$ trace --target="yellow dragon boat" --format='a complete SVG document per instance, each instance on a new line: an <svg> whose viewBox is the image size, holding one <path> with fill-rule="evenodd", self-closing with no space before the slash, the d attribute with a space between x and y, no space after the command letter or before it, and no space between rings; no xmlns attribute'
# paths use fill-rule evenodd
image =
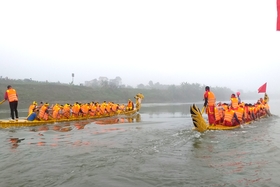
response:
<svg viewBox="0 0 280 187"><path fill-rule="evenodd" d="M141 108L141 102L144 98L144 95L140 93L139 93L134 97L136 101L136 103L135 107L133 110L125 111L119 111L114 113L106 114L102 115L92 116L73 118L64 119L54 120L39 120L29 121L25 119L20 119L16 121L4 120L0 120L0 128L7 128L20 127L37 126L47 124L58 123L63 122L76 121L92 119L97 119L104 118L121 115L132 115L138 112Z"/></svg>
<svg viewBox="0 0 280 187"><path fill-rule="evenodd" d="M201 112L199 108L194 104L190 106L190 111L194 127L193 129L201 133L202 133L208 130L229 130L236 129L241 127L241 125L232 126L228 126L220 125L211 126L207 123L203 117Z"/></svg>

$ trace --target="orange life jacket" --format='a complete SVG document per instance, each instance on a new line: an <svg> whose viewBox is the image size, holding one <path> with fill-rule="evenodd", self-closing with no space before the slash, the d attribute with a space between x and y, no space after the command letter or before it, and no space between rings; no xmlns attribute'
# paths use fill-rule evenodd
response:
<svg viewBox="0 0 280 187"><path fill-rule="evenodd" d="M70 118L70 105L66 104L63 106L63 116L68 119Z"/></svg>
<svg viewBox="0 0 280 187"><path fill-rule="evenodd" d="M107 113L110 113L111 111L111 105L109 104L107 104L106 109Z"/></svg>
<svg viewBox="0 0 280 187"><path fill-rule="evenodd" d="M18 96L17 98L16 90L14 89L9 89L6 91L8 96L8 100L9 102L18 101Z"/></svg>
<svg viewBox="0 0 280 187"><path fill-rule="evenodd" d="M33 111L36 107L36 105L32 104L29 106L29 108L28 112L29 110L28 114L29 116L32 112L33 114Z"/></svg>
<svg viewBox="0 0 280 187"><path fill-rule="evenodd" d="M111 108L112 111L115 112L117 111L117 104L113 104Z"/></svg>
<svg viewBox="0 0 280 187"><path fill-rule="evenodd" d="M100 115L100 106L97 102L95 105L95 115Z"/></svg>
<svg viewBox="0 0 280 187"><path fill-rule="evenodd" d="M48 115L46 111L48 108L48 107L44 105L40 108L39 115L40 120L41 119L48 120Z"/></svg>
<svg viewBox="0 0 280 187"><path fill-rule="evenodd" d="M225 114L224 121L226 121L230 123L232 123L232 120L235 112L233 110L229 109L225 111Z"/></svg>
<svg viewBox="0 0 280 187"><path fill-rule="evenodd" d="M243 120L244 112L244 108L240 107L237 107L239 108L235 111L238 119L241 123Z"/></svg>
<svg viewBox="0 0 280 187"><path fill-rule="evenodd" d="M215 106L216 100L214 93L210 91L208 91L208 101L207 105L210 106Z"/></svg>
<svg viewBox="0 0 280 187"><path fill-rule="evenodd" d="M127 107L132 107L133 103L132 105L132 101L129 101L127 105Z"/></svg>
<svg viewBox="0 0 280 187"><path fill-rule="evenodd" d="M74 117L78 117L80 108L79 104L74 104L72 107L72 116Z"/></svg>
<svg viewBox="0 0 280 187"><path fill-rule="evenodd" d="M239 105L238 104L238 98L234 97L235 98L231 98L231 105L234 110L236 110L237 109Z"/></svg>
<svg viewBox="0 0 280 187"><path fill-rule="evenodd" d="M102 105L99 107L100 111L99 111L101 115L105 114L105 107L106 106Z"/></svg>
<svg viewBox="0 0 280 187"><path fill-rule="evenodd" d="M215 119L217 121L219 121L221 118L219 111L220 110L216 107L214 107Z"/></svg>
<svg viewBox="0 0 280 187"><path fill-rule="evenodd" d="M92 116L96 115L96 114L97 110L96 112L97 108L93 103L90 107L89 115L90 114Z"/></svg>
<svg viewBox="0 0 280 187"><path fill-rule="evenodd" d="M244 106L244 117L246 121L247 122L251 121L251 118L249 114L249 107L248 106Z"/></svg>
<svg viewBox="0 0 280 187"><path fill-rule="evenodd" d="M87 116L88 112L89 112L89 108L87 104L85 104L81 106L81 109L83 113L83 116Z"/></svg>
<svg viewBox="0 0 280 187"><path fill-rule="evenodd" d="M60 118L59 113L60 107L57 105L56 104L53 108L52 118L53 117L55 119L59 119Z"/></svg>

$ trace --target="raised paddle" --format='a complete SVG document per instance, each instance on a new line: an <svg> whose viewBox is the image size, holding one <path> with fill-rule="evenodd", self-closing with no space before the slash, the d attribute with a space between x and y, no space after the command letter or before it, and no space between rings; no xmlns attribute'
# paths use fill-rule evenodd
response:
<svg viewBox="0 0 280 187"><path fill-rule="evenodd" d="M5 99L1 101L0 104L0 105L5 102Z"/></svg>

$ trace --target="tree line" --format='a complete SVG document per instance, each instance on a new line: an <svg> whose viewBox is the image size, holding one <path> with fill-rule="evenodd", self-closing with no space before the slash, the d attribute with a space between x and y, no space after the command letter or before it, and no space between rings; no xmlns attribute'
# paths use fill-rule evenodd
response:
<svg viewBox="0 0 280 187"><path fill-rule="evenodd" d="M185 82L180 85L167 85L155 87L152 86L143 88L121 87L111 87L107 85L95 87L88 87L81 85L73 85L48 82L42 82L19 80L0 79L0 89L4 95L8 85L12 85L17 90L21 104L27 107L33 101L55 103L72 103L77 101L82 102L89 102L93 101L96 102L111 101L119 103L126 103L128 99L134 99L133 97L138 93L142 93L145 97L143 103L173 103L202 102L205 86L197 83L189 83ZM235 93L231 89L224 87L212 87L209 85L215 94L218 101L229 101L231 93ZM241 99L255 99L260 96L254 93L245 93L241 92Z"/></svg>

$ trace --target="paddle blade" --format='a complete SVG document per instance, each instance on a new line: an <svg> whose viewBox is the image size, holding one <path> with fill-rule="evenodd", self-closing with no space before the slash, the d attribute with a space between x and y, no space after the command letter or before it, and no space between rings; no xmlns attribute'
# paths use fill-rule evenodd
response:
<svg viewBox="0 0 280 187"><path fill-rule="evenodd" d="M0 104L0 105L5 102L5 99L1 101Z"/></svg>
<svg viewBox="0 0 280 187"><path fill-rule="evenodd" d="M205 109L205 107L203 107L201 111L201 114L203 114Z"/></svg>

